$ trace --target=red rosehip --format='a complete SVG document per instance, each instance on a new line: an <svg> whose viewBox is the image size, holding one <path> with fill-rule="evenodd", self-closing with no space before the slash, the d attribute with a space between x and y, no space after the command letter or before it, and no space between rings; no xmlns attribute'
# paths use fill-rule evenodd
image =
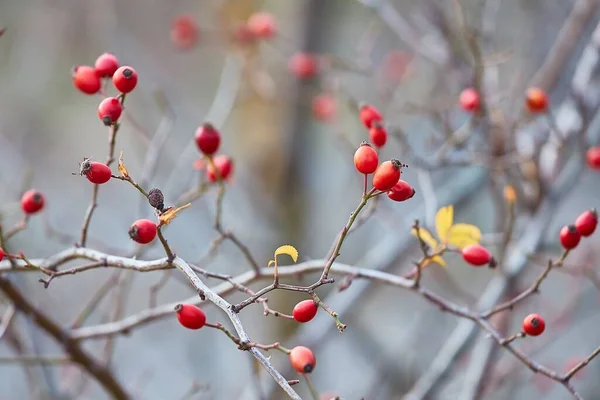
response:
<svg viewBox="0 0 600 400"><path fill-rule="evenodd" d="M311 54L299 52L293 55L290 59L288 65L289 69L293 75L300 79L308 79L314 77L317 73L318 67L318 63L316 57Z"/></svg>
<svg viewBox="0 0 600 400"><path fill-rule="evenodd" d="M562 246L567 250L575 248L579 243L581 238L580 234L574 225L567 225L569 226L564 226L561 230L559 234L559 239Z"/></svg>
<svg viewBox="0 0 600 400"><path fill-rule="evenodd" d="M74 86L82 92L89 95L93 95L99 91L101 87L101 80L97 74L95 69L89 66L75 66L72 71L72 78Z"/></svg>
<svg viewBox="0 0 600 400"><path fill-rule="evenodd" d="M208 155L212 155L217 152L219 148L221 139L219 131L210 123L205 123L196 130L195 135L195 141L198 148L203 154Z"/></svg>
<svg viewBox="0 0 600 400"><path fill-rule="evenodd" d="M105 126L110 126L117 122L120 117L122 113L122 105L119 99L112 97L107 97L99 104L98 109L98 115L100 119L101 119Z"/></svg>
<svg viewBox="0 0 600 400"><path fill-rule="evenodd" d="M45 203L45 199L44 195L36 190L33 189L26 191L23 195L21 199L21 207L23 211L27 214L34 214L40 211L44 207Z"/></svg>
<svg viewBox="0 0 600 400"><path fill-rule="evenodd" d="M110 53L104 53L98 57L95 62L95 67L96 73L99 77L103 78L107 78L112 77L115 72L119 67L119 61L115 55Z"/></svg>
<svg viewBox="0 0 600 400"><path fill-rule="evenodd" d="M413 197L416 193L413 187L405 181L399 180L387 193L388 198L394 201L401 202L405 201Z"/></svg>
<svg viewBox="0 0 600 400"><path fill-rule="evenodd" d="M170 35L172 43L181 50L187 50L193 47L197 43L199 36L199 29L194 17L187 15L182 15L175 18L172 22Z"/></svg>
<svg viewBox="0 0 600 400"><path fill-rule="evenodd" d="M313 371L316 365L316 359L313 353L309 348L302 346L295 346L291 351L289 355L290 361L294 369L301 374L310 373Z"/></svg>
<svg viewBox="0 0 600 400"><path fill-rule="evenodd" d="M471 88L467 88L462 91L459 97L459 103L462 109L467 112L474 112L478 110L480 106L481 100L479 93L475 89Z"/></svg>
<svg viewBox="0 0 600 400"><path fill-rule="evenodd" d="M2 261L4 257L5 254L3 249L1 247L0 250L0 261Z"/></svg>
<svg viewBox="0 0 600 400"><path fill-rule="evenodd" d="M327 93L321 93L314 97L312 103L312 108L313 116L317 119L324 122L328 122L332 120L335 114L336 110L336 105L335 98L331 95Z"/></svg>
<svg viewBox="0 0 600 400"><path fill-rule="evenodd" d="M379 148L384 146L387 141L387 130L383 126L378 123L374 123L369 131L369 138L372 143Z"/></svg>
<svg viewBox="0 0 600 400"><path fill-rule="evenodd" d="M225 155L219 155L213 158L213 162L215 166L218 170L222 180L227 180L233 171L233 162L231 158ZM213 183L217 182L217 177L213 167L209 164L206 169L206 176L208 180Z"/></svg>
<svg viewBox="0 0 600 400"><path fill-rule="evenodd" d="M175 310L177 318L181 325L189 329L196 330L200 329L205 325L206 321L206 316L202 309L194 305L188 304L179 304L175 306Z"/></svg>
<svg viewBox="0 0 600 400"><path fill-rule="evenodd" d="M490 252L484 247L478 244L474 244L466 247L462 249L462 255L464 260L468 263L472 265L477 267L489 264L492 259Z"/></svg>
<svg viewBox="0 0 600 400"><path fill-rule="evenodd" d="M362 142L358 149L356 151L354 155L354 163L356 168L360 173L365 174L370 174L374 172L377 168L379 161L377 152L371 145L366 142Z"/></svg>
<svg viewBox="0 0 600 400"><path fill-rule="evenodd" d="M378 190L383 191L387 191L392 189L400 180L402 164L397 159L391 159L393 160L386 161L380 164L377 168L373 176L373 186Z"/></svg>
<svg viewBox="0 0 600 400"><path fill-rule="evenodd" d="M382 122L383 118L380 112L374 106L368 105L361 105L359 112L359 117L362 122L366 128L370 129L375 122Z"/></svg>
<svg viewBox="0 0 600 400"><path fill-rule="evenodd" d="M538 336L544 332L545 328L545 321L540 315L536 314L529 314L523 321L522 328L524 333L531 336Z"/></svg>
<svg viewBox="0 0 600 400"><path fill-rule="evenodd" d="M528 110L532 113L536 113L545 112L548 107L548 99L547 95L543 89L533 87L526 90L526 106Z"/></svg>
<svg viewBox="0 0 600 400"><path fill-rule="evenodd" d="M254 37L264 39L269 39L276 35L277 27L273 15L267 12L256 12L250 16L247 22L247 27L249 31Z"/></svg>
<svg viewBox="0 0 600 400"><path fill-rule="evenodd" d="M298 303L294 308L292 313L295 320L301 323L309 322L314 318L317 313L318 309L318 305L312 300L305 300Z"/></svg>
<svg viewBox="0 0 600 400"><path fill-rule="evenodd" d="M138 79L138 74L132 67L128 66L122 66L116 70L112 77L113 84L116 89L122 93L129 93L136 87Z"/></svg>
<svg viewBox="0 0 600 400"><path fill-rule="evenodd" d="M86 160L81 164L80 175L85 175L89 181L95 184L103 184L109 181L111 178L112 173L110 168L105 164L98 162L93 162L89 160Z"/></svg>
<svg viewBox="0 0 600 400"><path fill-rule="evenodd" d="M581 214L576 220L574 225L577 230L581 236L586 237L592 235L596 228L598 223L598 215L595 209L590 209Z"/></svg>
<svg viewBox="0 0 600 400"><path fill-rule="evenodd" d="M592 169L599 170L600 170L600 146L595 146L589 148L586 153L586 158L588 166Z"/></svg>
<svg viewBox="0 0 600 400"><path fill-rule="evenodd" d="M157 232L157 225L153 221L146 219L139 219L132 224L128 232L131 239L138 243L143 244L147 244L153 241L156 236Z"/></svg>

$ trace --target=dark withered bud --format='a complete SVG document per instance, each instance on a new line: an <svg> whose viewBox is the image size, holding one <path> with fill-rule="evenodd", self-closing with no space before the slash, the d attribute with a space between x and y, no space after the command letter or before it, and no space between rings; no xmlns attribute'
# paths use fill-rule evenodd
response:
<svg viewBox="0 0 600 400"><path fill-rule="evenodd" d="M151 189L148 193L148 196L149 204L156 209L160 211L164 210L164 196L160 189L157 188L153 188L155 189Z"/></svg>

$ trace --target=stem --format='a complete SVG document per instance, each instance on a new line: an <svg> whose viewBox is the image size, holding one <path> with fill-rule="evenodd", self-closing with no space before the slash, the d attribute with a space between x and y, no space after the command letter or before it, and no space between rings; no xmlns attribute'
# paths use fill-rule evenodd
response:
<svg viewBox="0 0 600 400"><path fill-rule="evenodd" d="M319 397L317 392L308 374L303 374L303 375L305 379L313 400L319 400Z"/></svg>
<svg viewBox="0 0 600 400"><path fill-rule="evenodd" d="M162 226L157 227L157 235L166 253L168 260L168 262L172 262L174 260L175 256L167 242L162 233Z"/></svg>

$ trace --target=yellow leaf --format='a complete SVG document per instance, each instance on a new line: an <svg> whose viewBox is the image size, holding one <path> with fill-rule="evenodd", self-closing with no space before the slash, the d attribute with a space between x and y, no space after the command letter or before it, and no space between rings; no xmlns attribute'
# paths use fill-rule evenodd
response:
<svg viewBox="0 0 600 400"><path fill-rule="evenodd" d="M453 222L453 205L448 205L448 206L440 208L437 213L435 219L436 229L439 240L444 244L447 243L447 238L448 234Z"/></svg>
<svg viewBox="0 0 600 400"><path fill-rule="evenodd" d="M460 249L462 249L467 246L480 243L481 237L481 231L477 226L469 224L460 223L452 226L450 229L448 236L448 243Z"/></svg>
<svg viewBox="0 0 600 400"><path fill-rule="evenodd" d="M159 220L162 226L163 225L168 225L177 215L180 211L192 205L190 204L192 203L188 203L180 207L176 208L172 207L168 209L159 216Z"/></svg>
<svg viewBox="0 0 600 400"><path fill-rule="evenodd" d="M118 161L118 170L120 173L124 178L128 178L130 177L127 169L124 163L123 158L123 153L121 150L120 155Z"/></svg>
<svg viewBox="0 0 600 400"><path fill-rule="evenodd" d="M281 246L275 250L274 256L277 257L278 255L285 254L289 256L293 259L294 262L297 262L298 256L298 252L295 247L294 247L290 245L285 245Z"/></svg>
<svg viewBox="0 0 600 400"><path fill-rule="evenodd" d="M431 258L426 260L421 267L422 270L433 262L444 268L446 268L446 263L444 259L440 256L435 256Z"/></svg>
<svg viewBox="0 0 600 400"><path fill-rule="evenodd" d="M506 201L509 205L511 205L515 203L517 195L515 189L512 185L508 184L504 188L503 194Z"/></svg>
<svg viewBox="0 0 600 400"><path fill-rule="evenodd" d="M437 242L430 232L425 228L420 227L419 230L419 235L417 235L417 231L413 228L411 232L412 235L416 237L420 236L423 241L434 251L438 247L438 243Z"/></svg>
<svg viewBox="0 0 600 400"><path fill-rule="evenodd" d="M268 264L268 267L272 267L271 266L276 264L275 260L270 260Z"/></svg>

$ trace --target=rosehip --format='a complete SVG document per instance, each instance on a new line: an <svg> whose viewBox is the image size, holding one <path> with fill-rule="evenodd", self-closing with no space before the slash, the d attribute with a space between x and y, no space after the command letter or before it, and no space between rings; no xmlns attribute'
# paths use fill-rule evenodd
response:
<svg viewBox="0 0 600 400"><path fill-rule="evenodd" d="M462 255L464 260L468 263L472 265L477 267L489 264L492 259L490 252L484 247L478 244L474 244L466 247L462 249Z"/></svg>
<svg viewBox="0 0 600 400"><path fill-rule="evenodd" d="M379 162L378 155L376 151L371 145L366 142L362 142L358 149L356 151L354 155L354 163L357 170L361 173L366 174L370 174L374 172L377 168Z"/></svg>
<svg viewBox="0 0 600 400"><path fill-rule="evenodd" d="M378 123L374 123L369 131L369 138L372 143L379 148L384 146L387 141L387 130L382 126Z"/></svg>
<svg viewBox="0 0 600 400"><path fill-rule="evenodd" d="M394 201L400 202L405 201L413 197L416 193L413 187L405 181L399 180L387 193L388 198Z"/></svg>
<svg viewBox="0 0 600 400"><path fill-rule="evenodd" d="M250 33L255 37L265 39L269 39L276 35L277 28L274 17L270 13L266 12L256 12L250 16L247 22L247 26Z"/></svg>
<svg viewBox="0 0 600 400"><path fill-rule="evenodd" d="M545 112L548 107L548 100L547 95L543 89L533 87L535 88L529 88L526 92L526 106L528 110L532 113L536 113Z"/></svg>
<svg viewBox="0 0 600 400"><path fill-rule="evenodd" d="M152 242L156 236L157 232L157 225L153 221L146 219L139 219L132 224L128 232L131 239L138 243L142 244L146 244Z"/></svg>
<svg viewBox="0 0 600 400"><path fill-rule="evenodd" d="M3 249L1 247L0 250L0 261L2 261L4 257L5 254Z"/></svg>
<svg viewBox="0 0 600 400"><path fill-rule="evenodd" d="M27 214L34 214L40 211L44 207L45 203L45 199L44 195L36 190L33 189L26 191L23 195L21 199L21 207L23 211Z"/></svg>
<svg viewBox="0 0 600 400"><path fill-rule="evenodd" d="M100 90L101 86L101 81L97 74L95 69L89 66L75 66L72 71L72 78L74 86L82 92L86 94L92 95L96 93Z"/></svg>
<svg viewBox="0 0 600 400"><path fill-rule="evenodd" d="M561 230L559 234L559 239L563 247L568 250L575 248L579 243L581 238L580 234L574 225L567 225L569 226L564 226Z"/></svg>
<svg viewBox="0 0 600 400"><path fill-rule="evenodd" d="M312 300L305 300L298 303L294 308L292 313L295 320L302 323L309 322L314 318L317 313L318 309L318 305Z"/></svg>
<svg viewBox="0 0 600 400"><path fill-rule="evenodd" d="M177 318L181 325L189 329L196 330L200 329L205 325L206 321L206 316L202 309L194 305L188 304L179 304L175 306L175 310Z"/></svg>
<svg viewBox="0 0 600 400"><path fill-rule="evenodd" d="M98 77L105 78L112 77L115 72L119 67L119 62L117 58L114 54L108 53L104 53L98 57L95 62L95 67L96 73Z"/></svg>
<svg viewBox="0 0 600 400"><path fill-rule="evenodd" d="M213 158L213 162L215 166L218 170L222 180L226 180L231 174L233 170L233 162L231 158L225 155L219 155ZM209 164L206 169L206 176L208 180L213 183L217 182L217 177L213 167Z"/></svg>
<svg viewBox="0 0 600 400"><path fill-rule="evenodd" d="M545 328L545 321L540 315L536 314L529 314L523 321L522 328L524 333L531 336L539 336L544 332Z"/></svg>
<svg viewBox="0 0 600 400"><path fill-rule="evenodd" d="M217 152L219 148L221 139L219 131L210 123L205 123L196 130L195 135L195 141L198 148L203 154L208 155L212 155Z"/></svg>
<svg viewBox="0 0 600 400"><path fill-rule="evenodd" d="M95 184L103 184L109 181L111 178L112 173L110 168L105 164L98 162L93 162L89 160L86 160L81 164L80 175L85 175L89 181Z"/></svg>
<svg viewBox="0 0 600 400"><path fill-rule="evenodd" d="M366 128L370 129L375 122L380 122L384 119L381 114L374 106L368 105L361 105L359 112L359 117L362 122Z"/></svg>
<svg viewBox="0 0 600 400"><path fill-rule="evenodd" d="M397 159L391 159L393 160L386 161L380 164L377 168L373 176L373 186L378 190L383 191L387 191L392 189L400 180L402 164Z"/></svg>
<svg viewBox="0 0 600 400"><path fill-rule="evenodd" d="M291 351L289 355L290 361L294 369L301 374L310 373L313 371L316 365L316 359L313 353L309 348L302 346L295 346Z"/></svg>
<svg viewBox="0 0 600 400"><path fill-rule="evenodd" d="M98 115L100 119L101 119L105 126L110 126L117 122L120 117L122 113L122 105L119 99L112 97L107 97L99 104L98 109Z"/></svg>
<svg viewBox="0 0 600 400"><path fill-rule="evenodd" d="M599 170L600 170L600 146L595 146L590 148L589 148L586 153L586 158L588 166L592 169Z"/></svg>
<svg viewBox="0 0 600 400"><path fill-rule="evenodd" d="M188 15L181 15L173 20L171 27L170 37L173 44L177 47L183 50L188 50L197 43L199 35L198 25L193 17Z"/></svg>
<svg viewBox="0 0 600 400"><path fill-rule="evenodd" d="M479 93L475 89L471 88L467 88L462 91L459 97L459 103L462 109L467 112L474 112L478 110L480 106L481 101Z"/></svg>
<svg viewBox="0 0 600 400"><path fill-rule="evenodd" d="M586 237L592 235L596 228L598 223L598 215L595 209L591 209L586 211L579 216L576 220L574 225L581 236Z"/></svg>
<svg viewBox="0 0 600 400"><path fill-rule="evenodd" d="M295 54L290 58L288 66L291 73L295 76L300 79L308 79L314 77L317 73L318 67L318 63L316 58L311 54L299 52Z"/></svg>
<svg viewBox="0 0 600 400"><path fill-rule="evenodd" d="M113 84L117 90L123 93L129 93L136 87L138 79L138 74L132 67L128 66L122 66L116 70L112 77Z"/></svg>
<svg viewBox="0 0 600 400"><path fill-rule="evenodd" d="M317 119L324 122L328 122L332 120L335 114L336 110L336 106L335 99L332 95L325 93L321 93L313 98L312 104L312 108L313 116Z"/></svg>

